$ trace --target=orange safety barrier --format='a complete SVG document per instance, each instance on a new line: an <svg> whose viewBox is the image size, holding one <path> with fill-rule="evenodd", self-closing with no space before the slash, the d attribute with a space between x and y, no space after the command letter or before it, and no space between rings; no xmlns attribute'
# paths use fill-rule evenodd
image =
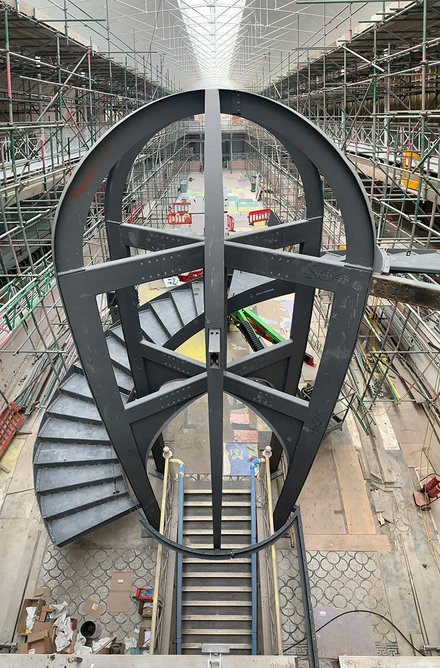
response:
<svg viewBox="0 0 440 668"><path fill-rule="evenodd" d="M171 213L178 213L178 212L182 213L189 212L190 208L190 204L191 203L187 202L186 198L182 198L182 200L178 202L173 203L171 206Z"/></svg>
<svg viewBox="0 0 440 668"><path fill-rule="evenodd" d="M233 217L231 215L227 214L227 229L230 231L235 231L235 221Z"/></svg>
<svg viewBox="0 0 440 668"><path fill-rule="evenodd" d="M171 225L192 225L192 214L188 212L177 212L175 213L171 213L167 215L167 223Z"/></svg>
<svg viewBox="0 0 440 668"><path fill-rule="evenodd" d="M269 220L271 209L262 209L260 210L252 211L248 213L248 223L252 226L256 222L266 222Z"/></svg>
<svg viewBox="0 0 440 668"><path fill-rule="evenodd" d="M204 273L204 269L200 269L198 270L194 270L185 274L179 274L178 277L179 280L184 283L192 281L203 277Z"/></svg>
<svg viewBox="0 0 440 668"><path fill-rule="evenodd" d="M15 434L22 425L24 421L24 417L20 413L21 407L11 401L0 415L0 458L4 455Z"/></svg>

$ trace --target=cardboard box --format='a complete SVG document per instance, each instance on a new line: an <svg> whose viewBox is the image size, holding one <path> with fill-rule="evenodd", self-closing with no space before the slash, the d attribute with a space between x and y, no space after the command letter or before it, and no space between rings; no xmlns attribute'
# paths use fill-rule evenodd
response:
<svg viewBox="0 0 440 668"><path fill-rule="evenodd" d="M38 620L42 608L46 605L46 601L43 599L34 598L32 599L24 599L20 612L17 623L16 628L16 633L20 635L26 635L30 632L26 627L26 622L27 616L26 607L36 607L36 615L35 620Z"/></svg>
<svg viewBox="0 0 440 668"><path fill-rule="evenodd" d="M53 623L49 623L45 629L40 631L32 632L28 635L27 642L28 653L43 654L48 654L56 651L55 640L55 628Z"/></svg>
<svg viewBox="0 0 440 668"><path fill-rule="evenodd" d="M152 616L152 611L153 607L151 602L139 601L138 608L138 613L144 618L151 618Z"/></svg>
<svg viewBox="0 0 440 668"><path fill-rule="evenodd" d="M40 622L44 622L48 621L50 613L55 611L55 608L51 607L53 606L44 605L40 608L42 609L39 611L38 619Z"/></svg>

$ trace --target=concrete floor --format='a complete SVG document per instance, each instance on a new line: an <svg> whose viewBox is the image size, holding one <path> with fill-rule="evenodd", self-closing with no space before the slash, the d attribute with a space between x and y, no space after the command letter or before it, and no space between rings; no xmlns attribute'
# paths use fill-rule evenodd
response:
<svg viewBox="0 0 440 668"><path fill-rule="evenodd" d="M407 400L397 407L383 403L377 411L377 427L368 438L350 414L341 431L334 431L325 438L300 499L310 574L312 599L317 626L338 612L358 608L372 610L391 618L415 644L440 644L440 615L438 608L440 543L436 527L440 525L440 503L427 514L415 509L411 495L418 478L440 468L440 445L430 430L423 407ZM0 472L0 566L2 574L0 617L0 642L11 640L22 595L32 595L39 585L48 585L55 600L67 599L74 613L81 615L84 599L93 594L105 601L110 571L133 567L138 583L153 576L155 547L143 535L135 515L94 532L72 546L60 549L49 545L34 497L31 464L33 443L42 412L30 417L2 460L11 473ZM349 654L412 655L412 650L386 622L370 615L357 613L331 625L317 636L321 655ZM176 456L184 459L188 473L209 473L206 399L201 398L176 417L169 426L165 435ZM227 398L225 402L225 473L237 465L245 468L256 449L264 448L269 438L267 426L244 406ZM299 593L296 554L287 538L278 543L283 631L285 649L298 642L291 652L303 654L304 615ZM282 333L288 334L293 300L282 298L258 306L258 313ZM200 175L196 175L188 195L195 197L193 233L203 232L203 198ZM104 618L106 631L122 636L136 623L133 610L123 618ZM228 353L230 360L250 352L241 334L235 330L228 335ZM225 173L225 187L253 199L246 181ZM183 353L203 360L203 333L181 347ZM140 287L142 302L164 290L161 281ZM235 212L237 231L248 229L245 212ZM304 380L309 380L315 372L304 366ZM378 523L381 515L387 520L383 526ZM239 429L240 419L246 428Z"/></svg>

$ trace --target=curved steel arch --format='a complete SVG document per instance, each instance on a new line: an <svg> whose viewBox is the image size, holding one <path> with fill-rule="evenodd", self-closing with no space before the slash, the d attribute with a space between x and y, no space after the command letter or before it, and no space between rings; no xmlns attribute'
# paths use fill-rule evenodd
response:
<svg viewBox="0 0 440 668"><path fill-rule="evenodd" d="M60 201L57 213L53 247L59 287L78 352L96 404L132 488L144 512L148 526L158 538L159 510L145 468L145 459L165 425L184 405L207 392L209 405L213 518L213 550L199 555L225 557L221 542L223 391L242 399L267 421L277 435L289 459L288 474L274 513L277 537L291 524L289 517L315 457L339 393L356 342L376 253L371 211L360 180L342 153L311 123L289 108L257 95L226 90L186 92L156 101L130 114L102 137L78 166ZM173 122L204 111L206 119L205 147L205 245L201 239L122 224L121 205L125 180L131 165L140 149L156 132ZM296 221L256 232L241 234L224 240L220 113L238 114L266 128L282 142L298 166L306 194L307 220ZM134 285L201 267L205 268L205 324L207 363L205 367L172 351L149 344L142 338ZM295 295L291 337L282 348L276 346L228 365L226 358L226 269L257 273L275 282L284 282ZM96 295L115 289L126 345L137 397L125 406L121 403L96 304ZM303 355L307 341L315 290L320 288L333 292L332 316L312 398L308 403L296 396ZM85 267L82 254L83 233L88 211L96 190L107 176L105 208L111 262ZM337 199L345 225L348 259L343 263L320 257L323 214L323 199L320 174L328 181ZM276 389L269 388L247 377L276 363L280 369ZM182 381L175 387L158 390L151 384L153 364L156 376L161 367L166 378ZM280 252L275 249L300 243L300 254ZM131 246L153 251L147 255L130 256ZM250 552L261 548L263 544L243 548Z"/></svg>

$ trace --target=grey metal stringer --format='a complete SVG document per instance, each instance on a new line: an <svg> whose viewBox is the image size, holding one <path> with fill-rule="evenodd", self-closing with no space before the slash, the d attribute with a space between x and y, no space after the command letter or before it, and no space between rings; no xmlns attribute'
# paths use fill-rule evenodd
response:
<svg viewBox="0 0 440 668"><path fill-rule="evenodd" d="M220 102L218 90L206 90L205 95L205 284L204 288L206 364L208 387L208 401L212 496L213 549L221 549L222 488L223 466L223 376L226 365L226 272L224 258L224 205L223 186Z"/></svg>

